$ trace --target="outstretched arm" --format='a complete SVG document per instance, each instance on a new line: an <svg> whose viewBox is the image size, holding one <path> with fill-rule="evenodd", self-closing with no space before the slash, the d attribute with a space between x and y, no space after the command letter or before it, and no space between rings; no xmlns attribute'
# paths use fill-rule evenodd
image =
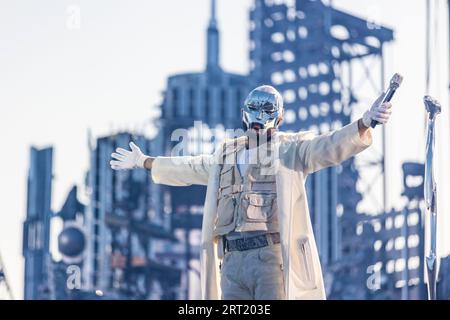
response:
<svg viewBox="0 0 450 320"><path fill-rule="evenodd" d="M162 157L157 157L152 160L147 160L146 162L150 162L152 179L156 183L175 186L187 186L195 184L198 185L208 185L210 170L213 164L213 155L198 155L196 156L184 156Z"/></svg>
<svg viewBox="0 0 450 320"><path fill-rule="evenodd" d="M356 122L354 122L340 129L324 134L318 136L304 135L300 136L298 144L298 153L301 166L306 174L312 173L326 167L336 165L346 160L364 150L371 145L372 141L370 124L372 120L376 120L384 125L390 117L392 105L388 102L380 105L380 97L374 103L370 109L364 113L363 117Z"/></svg>
<svg viewBox="0 0 450 320"><path fill-rule="evenodd" d="M137 168L144 168L151 171L153 181L157 183L176 186L186 186L194 184L206 185L208 181L209 172L212 162L212 155L187 156L167 157L151 157L143 154L138 146L131 142L130 147L131 151L121 148L117 148L115 152L111 155L114 160L110 161L111 168L115 170L127 170Z"/></svg>

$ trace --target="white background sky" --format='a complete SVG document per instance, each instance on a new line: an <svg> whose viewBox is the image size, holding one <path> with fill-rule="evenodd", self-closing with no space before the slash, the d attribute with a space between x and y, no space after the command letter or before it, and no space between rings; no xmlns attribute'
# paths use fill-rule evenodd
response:
<svg viewBox="0 0 450 320"><path fill-rule="evenodd" d="M161 93L168 75L179 72L203 70L205 50L205 32L209 11L209 0L120 1L116 0L39 0L0 0L0 248L16 298L22 297L23 277L22 228L26 207L26 183L30 145L41 147L51 145L55 146L54 165L53 209L58 211L73 183L82 184L88 165L87 132L90 127L95 135L107 134L120 129L142 128L161 100ZM394 28L396 41L386 49L386 74L388 78L393 72L401 72L406 78L394 101L394 114L388 126L388 147L389 197L391 206L399 206L402 187L401 162L424 159L424 109L421 98L425 93L425 0L333 0L337 7L363 17L372 16L383 24ZM440 214L446 217L441 231L441 248L449 249L448 237L442 236L450 227L450 214L448 202L450 159L449 155L448 70L448 29L446 0L432 0L439 5L436 43L432 54L433 62L431 93L442 101L444 111L439 120L437 147L439 167L438 178ZM221 62L226 70L241 73L248 72L248 10L253 0L218 0L218 16L221 33ZM81 14L80 30L67 28L68 9L72 5L78 6Z"/></svg>

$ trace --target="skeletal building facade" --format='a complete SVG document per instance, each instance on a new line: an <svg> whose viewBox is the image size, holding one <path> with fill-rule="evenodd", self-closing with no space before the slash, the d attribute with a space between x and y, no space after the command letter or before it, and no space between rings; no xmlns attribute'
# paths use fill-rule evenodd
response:
<svg viewBox="0 0 450 320"><path fill-rule="evenodd" d="M216 2L211 0L211 14L207 30L206 63L205 71L194 73L185 73L172 75L168 79L161 106L162 114L160 121L159 139L163 142L159 155L194 155L204 153L212 153L217 143L221 141L226 135L226 130L231 129L242 128L240 108L251 87L250 82L247 76L225 72L221 67L219 61L219 39L220 35L216 15ZM162 186L162 192L166 207L171 214L173 230L181 243L174 253L185 272L182 280L183 292L180 298L199 298L200 289L199 284L199 251L201 223L205 190L204 186L190 186L188 191L179 187L172 187ZM182 137L188 141L182 150L176 148Z"/></svg>
<svg viewBox="0 0 450 320"><path fill-rule="evenodd" d="M283 95L286 109L282 129L288 131L311 130L319 134L342 127L352 121L352 108L357 102L357 94L352 90L353 84L347 82L353 61L370 57L382 60L382 47L384 43L393 40L393 31L379 25L376 29L371 28L367 21L335 9L321 1L301 0L255 0L251 15L250 45L251 75L255 82L270 84L276 87ZM359 177L353 158L339 166L323 170L308 177L306 186L316 239L321 260L325 266L341 259L343 252L351 249L346 247L346 238L350 238L355 229L354 220L357 205L362 198L355 188Z"/></svg>
<svg viewBox="0 0 450 320"><path fill-rule="evenodd" d="M153 154L150 141L142 136L133 135L128 133L121 133L97 139L96 145L91 147L91 163L87 181L90 200L85 213L85 226L87 237L86 253L83 265L83 288L89 291L99 291L113 298L144 299L172 297L177 290L180 271L174 267L174 261L164 253L170 251L174 239L170 233L170 222L161 205L159 186L152 184L150 175L144 170L113 171L109 165L110 155L118 147L127 148L130 141L134 141L145 154Z"/></svg>
<svg viewBox="0 0 450 320"><path fill-rule="evenodd" d="M50 220L52 216L51 205L52 194L53 164L53 148L38 149L33 147L30 150L30 158L27 185L27 208L26 219L23 226L23 255L25 260L24 281L24 299L45 299L50 298L48 284L49 270L51 266L50 241Z"/></svg>

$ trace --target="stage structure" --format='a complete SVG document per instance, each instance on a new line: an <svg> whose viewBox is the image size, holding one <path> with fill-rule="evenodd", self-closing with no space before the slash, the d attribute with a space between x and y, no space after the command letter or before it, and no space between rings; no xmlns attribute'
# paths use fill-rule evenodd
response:
<svg viewBox="0 0 450 320"><path fill-rule="evenodd" d="M118 147L127 148L130 141L134 141L145 154L154 154L151 141L142 136L134 135L130 133L120 133L115 135L98 138L95 145L91 145L91 163L87 178L87 187L90 199L85 211L84 226L87 235L86 242L86 252L82 266L83 278L83 289L92 292L100 291L104 295L110 298L127 299L171 299L179 289L180 270L175 267L175 261L166 255L176 240L171 234L169 217L163 214L158 186L151 183L151 178L146 170L117 171L111 170L109 163L111 153Z"/></svg>
<svg viewBox="0 0 450 320"><path fill-rule="evenodd" d="M27 208L26 219L23 225L23 255L25 260L24 281L24 300L43 299L51 299L51 293L48 284L49 271L51 267L52 260L49 246L50 242L50 220L53 214L51 210L53 167L53 148L49 148L39 149L32 147L30 151L30 161L28 173L27 188Z"/></svg>
<svg viewBox="0 0 450 320"><path fill-rule="evenodd" d="M260 84L264 83L273 85L282 92L286 106L285 121L281 129L290 131L311 130L321 133L347 125L353 118L362 114L362 107L367 108L384 89L384 74L383 45L393 40L393 30L338 10L320 1L303 0L287 1L256 0L250 15L251 22L250 43L251 74L254 82ZM355 186L358 181L359 190L365 197L363 203L375 213L384 213L386 208L384 165L384 134L378 150L375 146L364 155L364 159L346 161L341 166L320 171L307 179L307 188L315 233L322 263L326 265L341 259L342 253L349 250L357 219L355 215L357 205L362 199ZM363 92L368 96L362 96L357 92ZM358 169L364 169L364 174ZM381 177L383 181L376 181Z"/></svg>
<svg viewBox="0 0 450 320"><path fill-rule="evenodd" d="M215 147L225 136L225 129L234 129L242 127L240 111L243 102L251 87L247 76L229 73L223 70L220 65L219 31L216 16L216 0L211 0L211 10L207 33L206 66L204 72L178 74L170 76L167 81L167 87L163 95L162 110L159 135L156 139L162 141L159 155L170 155L172 148L179 142L178 129L184 129L188 131L189 146L187 155L193 155L205 153L212 153ZM200 230L206 189L202 186L191 186L187 192L184 188L161 186L164 202L164 209L166 213L171 213L173 231L185 246L180 248L173 258L179 261L184 261L183 292L178 298L200 298L199 259ZM212 139L213 134L216 140Z"/></svg>

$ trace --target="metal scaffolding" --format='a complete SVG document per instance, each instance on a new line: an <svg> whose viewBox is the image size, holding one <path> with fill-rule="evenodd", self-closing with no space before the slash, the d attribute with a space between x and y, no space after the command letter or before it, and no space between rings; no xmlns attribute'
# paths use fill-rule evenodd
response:
<svg viewBox="0 0 450 320"><path fill-rule="evenodd" d="M286 110L284 120L283 129L288 131L309 130L321 133L344 126L358 116L359 106L367 108L384 89L384 71L383 48L384 44L393 40L393 30L333 8L330 3L326 5L320 1L301 0L291 1L270 1L256 0L255 5L251 12L250 51L252 77L257 84L268 83L280 90L284 97ZM383 136L380 147L371 147L362 158L347 160L341 166L320 171L307 179L307 187L315 232L322 261L325 265L339 259L345 243L341 243L347 234L354 234L354 215L357 205L364 195L363 203L371 203L363 208L366 213L381 213L386 211L386 193L387 185L384 173L384 163L385 145ZM339 219L345 213L346 221ZM364 96L358 92L364 92L368 96ZM382 177L382 185L377 181ZM364 167L364 174L359 170Z"/></svg>

